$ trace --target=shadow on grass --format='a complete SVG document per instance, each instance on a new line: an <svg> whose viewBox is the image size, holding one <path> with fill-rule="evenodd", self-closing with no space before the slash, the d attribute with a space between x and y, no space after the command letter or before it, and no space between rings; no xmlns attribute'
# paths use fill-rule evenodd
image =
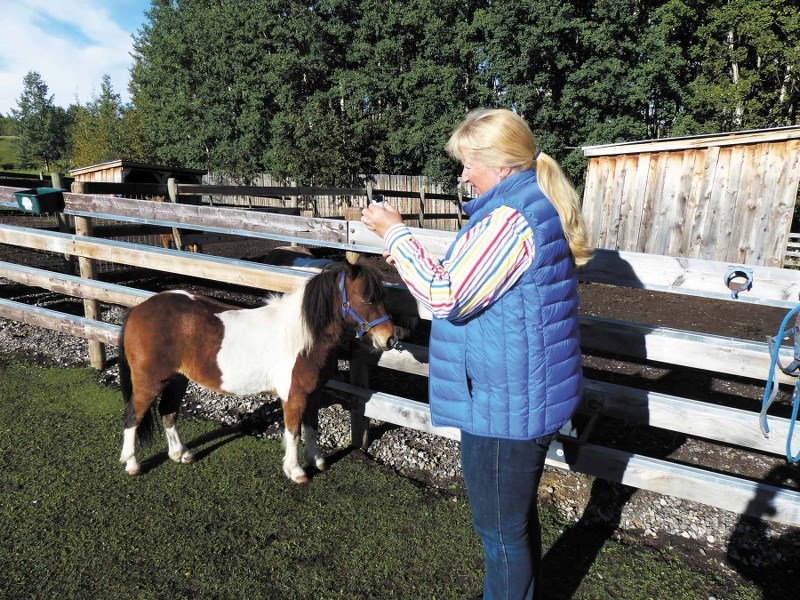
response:
<svg viewBox="0 0 800 600"><path fill-rule="evenodd" d="M202 435L189 442L186 443L187 448L193 451L195 462L202 460L215 451L232 442L247 435L238 425L221 427L211 432ZM143 475L165 463L170 460L166 450L149 458L142 463L140 474ZM196 449L216 441L217 442L199 450Z"/></svg>

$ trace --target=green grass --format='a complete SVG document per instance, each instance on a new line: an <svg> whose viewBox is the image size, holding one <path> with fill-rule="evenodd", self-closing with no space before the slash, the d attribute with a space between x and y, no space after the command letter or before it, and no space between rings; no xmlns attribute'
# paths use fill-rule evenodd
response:
<svg viewBox="0 0 800 600"><path fill-rule="evenodd" d="M182 419L182 434L199 458L193 466L178 465L165 458L163 436L150 451L142 454L144 474L131 479L117 461L122 435L122 407L118 392L96 382L97 374L89 369L44 368L0 359L0 598L242 598L421 598L470 598L480 591L483 561L465 497L427 490L366 460L360 453L350 453L303 487L288 482L279 468L282 452L279 442L237 434L215 423ZM605 540L573 597L581 599L697 598L759 598L759 591L692 568L664 553ZM553 591L547 598L563 598L565 578L574 572L582 544L575 543L576 557L549 566L544 583ZM543 511L545 547L554 545L568 526L551 512Z"/></svg>
<svg viewBox="0 0 800 600"><path fill-rule="evenodd" d="M19 160L18 151L15 143L16 137L14 136L0 136L0 170L8 170L2 165L18 165Z"/></svg>

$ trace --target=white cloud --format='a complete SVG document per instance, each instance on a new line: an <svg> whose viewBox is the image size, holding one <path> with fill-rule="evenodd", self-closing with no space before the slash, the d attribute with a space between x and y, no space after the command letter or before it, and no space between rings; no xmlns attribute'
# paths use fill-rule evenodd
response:
<svg viewBox="0 0 800 600"><path fill-rule="evenodd" d="M133 44L132 36L144 20L144 12L149 8L149 1L101 0L74 0L55 2L51 0L0 0L0 12L3 16L3 33L0 37L0 113L7 115L14 109L23 90L23 78L29 71L37 71L47 85L56 105L65 107L77 101L84 104L99 92L103 74L109 74L115 92L119 94L124 102L130 101L127 89Z"/></svg>

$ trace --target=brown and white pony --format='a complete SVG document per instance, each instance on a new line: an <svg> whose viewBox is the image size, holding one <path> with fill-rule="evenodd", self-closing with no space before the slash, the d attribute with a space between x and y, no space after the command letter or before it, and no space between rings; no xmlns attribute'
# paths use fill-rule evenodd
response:
<svg viewBox="0 0 800 600"><path fill-rule="evenodd" d="M377 351L386 351L395 345L394 325L384 306L384 288L377 271L368 265L339 262L330 265L295 290L284 295L271 297L264 306L248 309L233 307L212 299L182 291L160 292L132 309L123 325L119 351L120 379L126 407L124 439L120 459L129 475L137 475L141 469L135 454L136 440L150 441L154 429L152 405L160 394L158 408L165 429L169 457L178 463L192 463L193 455L183 444L176 428L178 410L189 380L221 394L246 395L274 392L283 402L285 452L282 468L287 477L300 484L308 479L298 460L301 422L305 439L305 459L323 471L326 461L317 446L317 409L306 411L309 397L329 379L325 368L336 362L336 348L347 332L355 331L357 337L368 336Z"/></svg>

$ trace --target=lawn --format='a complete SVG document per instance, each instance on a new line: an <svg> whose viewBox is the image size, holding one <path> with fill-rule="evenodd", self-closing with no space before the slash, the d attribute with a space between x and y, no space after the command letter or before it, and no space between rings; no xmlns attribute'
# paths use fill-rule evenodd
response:
<svg viewBox="0 0 800 600"><path fill-rule="evenodd" d="M8 170L8 167L3 165L17 165L19 159L18 154L18 150L15 144L16 137L12 136L0 136L0 171L4 170Z"/></svg>
<svg viewBox="0 0 800 600"><path fill-rule="evenodd" d="M215 423L189 419L182 420L182 435L199 460L189 467L168 461L162 436L151 450L142 453L144 473L135 479L128 476L117 461L122 437L122 407L118 391L97 382L97 374L89 369L47 368L0 358L0 583L0 598L248 598L379 598L460 599L474 597L480 590L483 563L479 542L471 528L469 507L464 496L427 489L379 466L359 452L338 452L330 469L302 487L289 482L280 471L282 450L278 441L244 435ZM654 599L761 598L758 588L726 579L722 574L702 572L663 552L607 540L572 597L579 599ZM569 556L546 564L547 598L567 598L563 583L576 564ZM554 512L543 510L545 549L555 544L567 526Z"/></svg>

